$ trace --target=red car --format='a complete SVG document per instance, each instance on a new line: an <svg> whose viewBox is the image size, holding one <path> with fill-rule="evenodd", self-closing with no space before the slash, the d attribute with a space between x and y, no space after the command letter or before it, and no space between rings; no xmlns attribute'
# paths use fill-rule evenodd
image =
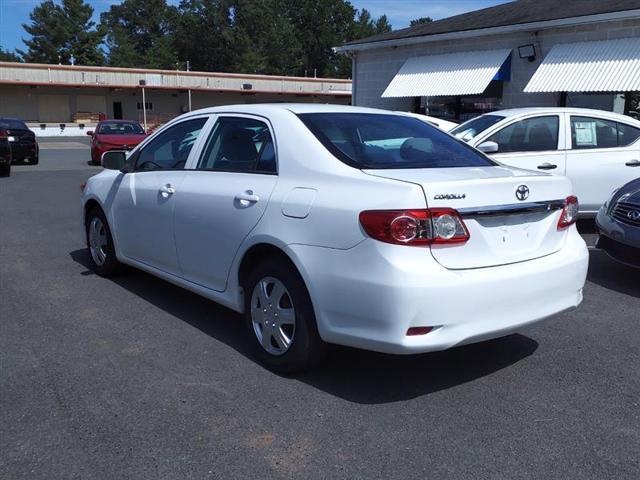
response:
<svg viewBox="0 0 640 480"><path fill-rule="evenodd" d="M86 134L92 136L91 149L91 159L93 164L100 165L102 154L107 151L114 150L131 150L142 141L146 137L146 133L139 123L131 121L121 120L102 120L97 125L95 131L88 131Z"/></svg>

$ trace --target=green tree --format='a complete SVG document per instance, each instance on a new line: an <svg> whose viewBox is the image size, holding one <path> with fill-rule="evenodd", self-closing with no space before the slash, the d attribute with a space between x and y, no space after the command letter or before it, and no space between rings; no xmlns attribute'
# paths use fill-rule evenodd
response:
<svg viewBox="0 0 640 480"><path fill-rule="evenodd" d="M0 48L0 61L9 62L20 62L22 61L20 57L15 53L8 50L6 50L1 47Z"/></svg>
<svg viewBox="0 0 640 480"><path fill-rule="evenodd" d="M233 60L233 40L230 0L182 0L173 15L174 44L178 59L182 62L190 61L192 70L213 71L230 71Z"/></svg>
<svg viewBox="0 0 640 480"><path fill-rule="evenodd" d="M410 27L412 27L418 25L429 23L433 21L434 20L430 17L419 17L421 18L414 19L410 21Z"/></svg>
<svg viewBox="0 0 640 480"><path fill-rule="evenodd" d="M26 62L47 63L69 62L72 56L76 63L86 65L101 65L105 59L100 47L104 34L91 19L93 12L93 8L82 0L63 0L61 5L57 5L51 0L45 0L30 13L30 24L23 24L23 28L31 37L23 40L28 50L19 52Z"/></svg>
<svg viewBox="0 0 640 480"><path fill-rule="evenodd" d="M304 65L302 48L297 39L295 26L292 21L290 14L286 9L286 2L282 0L235 0L233 4L233 44L234 60L232 64L233 70L250 73L289 75L299 74Z"/></svg>
<svg viewBox="0 0 640 480"><path fill-rule="evenodd" d="M101 14L101 24L106 32L106 44L109 51L109 64L113 66L174 69L177 61L173 28L176 22L176 11L168 6L165 0L126 0L120 4L112 5L108 11Z"/></svg>

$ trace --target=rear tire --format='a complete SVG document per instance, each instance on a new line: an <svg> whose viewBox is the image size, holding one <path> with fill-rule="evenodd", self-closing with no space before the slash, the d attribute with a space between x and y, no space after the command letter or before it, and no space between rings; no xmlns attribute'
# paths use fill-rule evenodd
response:
<svg viewBox="0 0 640 480"><path fill-rule="evenodd" d="M93 270L99 275L105 277L109 277L118 273L121 269L122 264L118 261L116 257L113 239L105 216L102 210L98 208L93 208L87 216L86 221L86 235L87 247Z"/></svg>
<svg viewBox="0 0 640 480"><path fill-rule="evenodd" d="M276 259L269 259L260 263L251 271L244 286L245 298L245 322L251 337L256 356L262 364L271 370L280 373L293 373L308 370L320 364L326 356L327 345L319 336L312 304L304 282L297 270L283 261Z"/></svg>
<svg viewBox="0 0 640 480"><path fill-rule="evenodd" d="M0 168L0 177L9 177L10 175L11 170L11 166L9 165L3 166L5 167Z"/></svg>
<svg viewBox="0 0 640 480"><path fill-rule="evenodd" d="M37 165L39 162L39 157L32 157L34 158L30 158L28 162L29 165Z"/></svg>

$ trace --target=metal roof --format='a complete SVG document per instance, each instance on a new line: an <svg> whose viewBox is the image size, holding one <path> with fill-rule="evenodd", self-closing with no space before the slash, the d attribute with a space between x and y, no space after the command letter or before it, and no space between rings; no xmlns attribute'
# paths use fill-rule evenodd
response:
<svg viewBox="0 0 640 480"><path fill-rule="evenodd" d="M613 92L636 91L640 90L640 38L635 37L613 40L585 42L554 45L525 88L524 92Z"/></svg>
<svg viewBox="0 0 640 480"><path fill-rule="evenodd" d="M136 69L124 68L38 64L7 62L0 62L0 84L42 86L96 87L107 88L140 88L143 81L145 87L155 89L182 90L196 90L216 92L295 94L301 95L351 96L351 81L344 79L333 79L302 77L292 77L230 73Z"/></svg>
<svg viewBox="0 0 640 480"><path fill-rule="evenodd" d="M435 35L513 25L524 24L626 11L640 9L640 0L572 0L561 2L554 0L518 0L458 15L443 19L361 39L346 43L345 47L362 44Z"/></svg>
<svg viewBox="0 0 640 480"><path fill-rule="evenodd" d="M439 96L452 95L468 95L482 93L493 79L511 52L510 49L465 52L410 58L405 62L382 95L382 98L395 97Z"/></svg>

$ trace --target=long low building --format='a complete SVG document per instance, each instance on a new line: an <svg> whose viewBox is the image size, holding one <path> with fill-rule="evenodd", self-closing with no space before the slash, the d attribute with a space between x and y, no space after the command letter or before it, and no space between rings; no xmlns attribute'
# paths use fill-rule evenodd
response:
<svg viewBox="0 0 640 480"><path fill-rule="evenodd" d="M0 116L18 117L32 124L41 124L43 129L53 124L60 128L59 123L68 126L91 123L99 117L136 120L154 126L189 110L210 106L243 103L286 102L307 102L349 104L351 100L351 80L338 79L159 70L0 62Z"/></svg>
<svg viewBox="0 0 640 480"><path fill-rule="evenodd" d="M640 0L573 0L562 2L555 0L517 0L511 2L347 43L336 48L352 58L353 104L395 110L411 110L462 121L486 112L504 108L538 106L566 106L589 107L636 115L640 96Z"/></svg>

